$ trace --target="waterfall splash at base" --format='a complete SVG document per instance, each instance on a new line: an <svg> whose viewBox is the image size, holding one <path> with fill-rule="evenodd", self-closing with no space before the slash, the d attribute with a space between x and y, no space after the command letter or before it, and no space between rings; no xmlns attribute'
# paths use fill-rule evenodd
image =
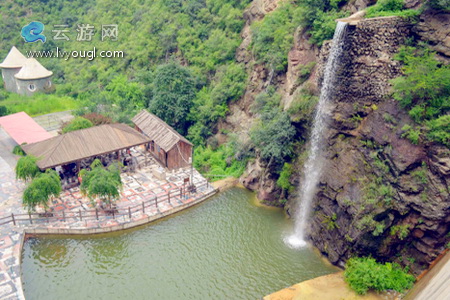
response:
<svg viewBox="0 0 450 300"><path fill-rule="evenodd" d="M338 22L334 35L330 52L325 69L323 81L319 100L315 114L311 133L310 142L309 155L303 169L303 184L300 190L297 202L298 207L295 212L294 219L295 225L293 235L285 238L285 242L291 247L296 248L300 248L306 246L306 229L311 207L312 200L313 200L317 184L321 176L323 165L322 145L324 144L324 133L327 129L328 107L330 100L334 94L336 79L336 72L339 66L341 55L343 51L345 33L348 24L343 22Z"/></svg>

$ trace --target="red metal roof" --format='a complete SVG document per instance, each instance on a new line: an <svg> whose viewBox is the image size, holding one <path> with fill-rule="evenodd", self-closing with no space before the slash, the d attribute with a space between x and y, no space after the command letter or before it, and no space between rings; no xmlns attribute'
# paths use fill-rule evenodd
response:
<svg viewBox="0 0 450 300"><path fill-rule="evenodd" d="M45 140L54 137L32 119L29 115L24 112L17 113L2 117L0 117L0 126L20 145L24 143L33 143Z"/></svg>

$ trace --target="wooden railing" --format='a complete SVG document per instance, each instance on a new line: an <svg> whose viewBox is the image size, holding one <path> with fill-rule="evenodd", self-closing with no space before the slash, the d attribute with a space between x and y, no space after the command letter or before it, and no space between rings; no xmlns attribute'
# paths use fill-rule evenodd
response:
<svg viewBox="0 0 450 300"><path fill-rule="evenodd" d="M49 223L55 221L65 222L68 220L80 221L87 220L98 220L102 217L116 218L125 217L131 220L133 215L138 212L142 212L144 214L152 207L158 208L159 204L166 202L170 204L174 201L180 200L186 196L191 197L197 193L207 190L211 187L207 181L196 186L196 192L189 192L187 187L182 187L177 190L173 190L166 194L159 197L155 195L150 198L143 201L137 205L125 207L117 207L109 209L99 209L97 208L88 210L68 211L54 211L42 213L12 214L8 216L0 218L0 225L10 224L17 225L21 223L32 224L45 222Z"/></svg>

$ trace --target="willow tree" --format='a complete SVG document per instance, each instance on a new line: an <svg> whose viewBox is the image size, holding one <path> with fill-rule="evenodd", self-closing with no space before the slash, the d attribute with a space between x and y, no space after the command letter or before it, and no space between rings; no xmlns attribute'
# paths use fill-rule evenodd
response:
<svg viewBox="0 0 450 300"><path fill-rule="evenodd" d="M97 198L111 207L112 202L118 200L120 196L120 191L122 187L122 183L120 175L120 170L118 165L112 164L106 169L102 164L97 158L91 165L91 171L84 169L79 172L82 180L80 191L92 201Z"/></svg>
<svg viewBox="0 0 450 300"><path fill-rule="evenodd" d="M29 211L34 211L37 205L43 205L47 211L48 207L49 200L53 198L58 196L62 191L60 179L59 175L53 170L48 169L45 173L39 174L26 188L23 194L23 205L28 208Z"/></svg>
<svg viewBox="0 0 450 300"><path fill-rule="evenodd" d="M18 160L15 170L16 176L17 179L21 179L25 181L27 181L36 177L41 173L39 168L37 165L38 158L35 157L31 155L26 156L22 157Z"/></svg>

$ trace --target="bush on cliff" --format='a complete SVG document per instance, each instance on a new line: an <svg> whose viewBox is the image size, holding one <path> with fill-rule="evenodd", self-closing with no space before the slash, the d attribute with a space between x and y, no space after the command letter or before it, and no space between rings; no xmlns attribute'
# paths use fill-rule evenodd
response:
<svg viewBox="0 0 450 300"><path fill-rule="evenodd" d="M344 274L345 280L350 286L354 290L359 294L366 294L369 289L372 289L376 291L395 290L399 292L402 292L411 287L415 280L414 276L407 273L407 270L402 269L400 266L394 263L387 263L383 264L376 262L375 258L367 257L356 257L348 260Z"/></svg>
<svg viewBox="0 0 450 300"><path fill-rule="evenodd" d="M410 9L404 10L404 0L380 0L374 5L369 7L366 12L366 17L368 18L388 16L413 17L418 15L421 13L417 10Z"/></svg>
<svg viewBox="0 0 450 300"><path fill-rule="evenodd" d="M409 110L409 115L419 124L424 125L429 140L448 145L450 144L448 130L448 114L450 111L450 99L448 96L450 93L450 66L441 63L435 59L435 54L427 49L408 47L402 47L396 58L404 64L403 71L404 76L400 76L392 81L394 90L394 98L399 101L400 105Z"/></svg>

